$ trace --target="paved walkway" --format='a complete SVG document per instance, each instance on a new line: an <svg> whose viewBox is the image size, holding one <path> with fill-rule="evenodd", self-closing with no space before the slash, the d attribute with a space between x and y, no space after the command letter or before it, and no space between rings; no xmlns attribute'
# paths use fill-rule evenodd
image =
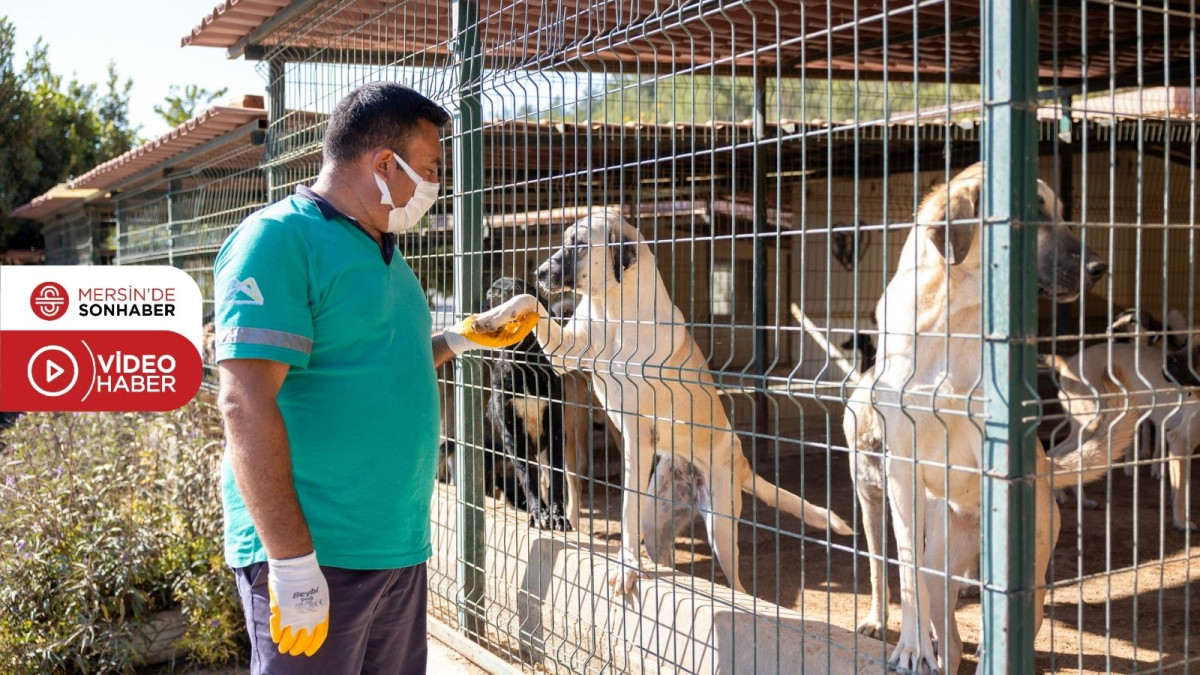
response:
<svg viewBox="0 0 1200 675"><path fill-rule="evenodd" d="M427 667L427 673L462 675L487 675L486 671L480 668L455 651L434 638L429 638L428 643L429 653Z"/></svg>

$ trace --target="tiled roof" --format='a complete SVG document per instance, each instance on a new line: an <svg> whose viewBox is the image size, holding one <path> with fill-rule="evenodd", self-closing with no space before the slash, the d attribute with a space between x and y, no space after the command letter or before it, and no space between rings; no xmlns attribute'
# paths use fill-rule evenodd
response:
<svg viewBox="0 0 1200 675"><path fill-rule="evenodd" d="M267 119L261 96L246 96L238 103L214 107L182 124L162 136L94 168L70 182L69 188L108 188L133 175L159 164L163 164L189 150L253 121Z"/></svg>
<svg viewBox="0 0 1200 675"><path fill-rule="evenodd" d="M60 184L11 212L12 217L33 220L42 220L71 204L88 199L122 181L153 167L166 164L178 158L184 153L251 122L260 121L265 125L267 114L261 96L246 96L227 104L214 107L180 125L166 134L99 165L73 180Z"/></svg>
<svg viewBox="0 0 1200 675"><path fill-rule="evenodd" d="M882 0L746 0L734 3L701 2L561 0L553 4L532 0L479 0L479 31L484 55L506 70L577 68L584 64L616 63L779 67L784 75L805 71L815 74L923 73L977 82L984 39L979 3L974 0L962 0L894 6ZM263 24L262 14L274 8L269 24L253 41L261 47L309 50L313 61L337 61L352 52L420 64L450 55L456 29L445 2L414 0L401 4L372 0L321 2L310 0L231 0L221 4L181 42L229 48L246 42ZM1165 70L1182 77L1188 70L1190 17L1187 11L1122 3L1099 5L1060 3L1039 12L1038 75L1045 80L1056 77L1060 85L1113 73L1147 75Z"/></svg>
<svg viewBox="0 0 1200 675"><path fill-rule="evenodd" d="M181 46L207 46L228 48L258 27L265 21L290 4L290 0L228 0L218 4L195 25L189 34L181 37Z"/></svg>
<svg viewBox="0 0 1200 675"><path fill-rule="evenodd" d="M11 217L37 221L44 220L69 205L89 198L97 194L100 190L92 189L72 189L65 183L60 183L48 191L14 210L10 213Z"/></svg>

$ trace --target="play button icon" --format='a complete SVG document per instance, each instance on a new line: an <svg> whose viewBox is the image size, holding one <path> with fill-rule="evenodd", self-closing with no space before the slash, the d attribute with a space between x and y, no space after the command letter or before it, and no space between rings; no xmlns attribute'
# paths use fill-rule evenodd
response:
<svg viewBox="0 0 1200 675"><path fill-rule="evenodd" d="M39 393L48 397L56 397L64 395L72 389L78 380L78 363L69 350L57 345L48 345L36 351L28 361L27 374L29 384Z"/></svg>

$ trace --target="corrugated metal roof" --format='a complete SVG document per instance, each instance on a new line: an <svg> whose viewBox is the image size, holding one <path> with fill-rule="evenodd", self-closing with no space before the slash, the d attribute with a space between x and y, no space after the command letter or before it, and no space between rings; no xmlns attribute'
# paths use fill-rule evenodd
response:
<svg viewBox="0 0 1200 675"><path fill-rule="evenodd" d="M566 68L595 63L762 65L782 65L785 75L801 71L866 74L886 72L896 74L919 72L977 81L983 40L979 5L976 0L950 0L897 7L883 0L747 0L731 3L648 0L636 2L581 0L479 0L479 25L484 55L505 70ZM254 40L262 47L310 50L303 60L346 60L351 53L373 55L369 62L382 65L387 59L403 61L418 53L417 61L450 55L455 27L443 2L416 0L400 4L374 0L308 1L254 0L255 12L276 8L277 21ZM1128 73L1184 63L1192 51L1188 41L1192 20L1188 12L1123 3L1096 5L1060 3L1050 11L1039 11L1039 77L1065 82L1112 73ZM229 48L249 37L263 22L234 13L249 0L219 4L208 22L195 27L182 43ZM278 14L291 5L290 15Z"/></svg>
<svg viewBox="0 0 1200 675"><path fill-rule="evenodd" d="M190 33L181 38L181 46L197 45L195 46L230 47L242 37L247 35L279 11L289 5L291 0L228 0L218 4L193 27Z"/></svg>
<svg viewBox="0 0 1200 675"><path fill-rule="evenodd" d="M94 196L101 191L94 189L72 189L65 183L60 183L46 192L14 210L10 213L11 217L37 221L41 221L53 215L72 203L80 202Z"/></svg>
<svg viewBox="0 0 1200 675"><path fill-rule="evenodd" d="M125 179L155 166L164 164L183 153L246 124L258 120L265 120L267 115L261 96L246 96L238 103L214 107L182 124L162 136L92 169L69 183L71 188L108 188Z"/></svg>

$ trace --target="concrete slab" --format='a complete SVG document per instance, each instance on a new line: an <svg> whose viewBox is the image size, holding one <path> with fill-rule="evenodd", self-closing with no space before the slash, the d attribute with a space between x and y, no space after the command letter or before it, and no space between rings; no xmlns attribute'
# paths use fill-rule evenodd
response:
<svg viewBox="0 0 1200 675"><path fill-rule="evenodd" d="M487 509L487 585L485 610L490 642L530 665L552 672L663 672L742 673L814 672L847 673L880 672L883 643L725 587L643 561L650 574L631 597L612 598L605 577L616 556L617 541L595 540L582 533L545 533L530 529L522 515L503 509ZM453 588L458 569L454 550L455 512L452 488L439 485L434 511L435 548L430 577L437 575L443 587Z"/></svg>

